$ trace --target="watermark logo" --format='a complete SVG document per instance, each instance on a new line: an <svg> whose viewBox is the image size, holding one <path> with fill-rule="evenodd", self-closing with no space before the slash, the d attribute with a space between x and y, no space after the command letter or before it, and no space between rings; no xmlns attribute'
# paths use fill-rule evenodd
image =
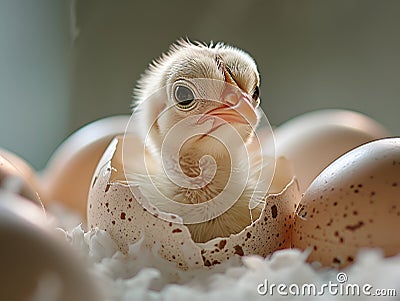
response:
<svg viewBox="0 0 400 301"><path fill-rule="evenodd" d="M367 283L363 284L349 282L347 274L343 272L339 272L336 276L336 281L331 281L318 285L310 283L299 284L295 283L290 284L282 283L270 283L266 278L263 283L258 284L257 291L259 295L268 296L328 296L386 296L391 297L397 295L396 289L390 288L375 288L370 284Z"/></svg>

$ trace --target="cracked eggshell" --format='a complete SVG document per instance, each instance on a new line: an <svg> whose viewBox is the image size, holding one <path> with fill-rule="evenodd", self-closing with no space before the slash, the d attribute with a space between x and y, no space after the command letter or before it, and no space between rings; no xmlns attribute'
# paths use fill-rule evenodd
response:
<svg viewBox="0 0 400 301"><path fill-rule="evenodd" d="M396 233L400 227L400 138L389 138L375 141L359 147L342 156L326 168L314 181L305 193L296 212L295 217L292 247L303 249L309 248L311 252L308 261L317 261L326 266L343 267L352 263L361 248L380 248L387 257L400 253L400 236Z"/></svg>
<svg viewBox="0 0 400 301"><path fill-rule="evenodd" d="M59 202L71 209L80 214L83 219L86 217L87 197L93 173L100 159L108 145L115 135L123 134L130 117L129 115L122 115L118 116L113 116L101 119L84 126L66 139L56 150L47 164L39 181L41 194L43 195L43 201L45 205L55 202Z"/></svg>
<svg viewBox="0 0 400 301"><path fill-rule="evenodd" d="M97 227L106 231L113 237L122 252L126 252L131 244L142 238L146 246L159 254L162 258L175 263L177 267L185 270L218 264L235 256L239 256L255 254L265 256L276 250L290 247L291 239L293 215L300 198L300 194L297 183L287 167L288 163L283 157L277 161L277 173L271 186L271 194L267 196L264 209L257 220L237 234L222 238L216 238L205 243L196 243L192 240L188 228L182 223L182 219L176 215L160 212L154 207L150 206L138 187L131 187L138 199L133 196L130 187L118 181L124 179L121 161L123 138L119 137L112 141L99 163L94 175L89 193L88 208L88 224L91 229ZM137 139L132 137L133 143L138 143Z"/></svg>

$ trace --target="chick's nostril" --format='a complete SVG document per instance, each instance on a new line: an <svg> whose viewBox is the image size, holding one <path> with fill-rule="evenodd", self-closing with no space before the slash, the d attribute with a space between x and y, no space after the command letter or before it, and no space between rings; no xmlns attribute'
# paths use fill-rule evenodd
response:
<svg viewBox="0 0 400 301"><path fill-rule="evenodd" d="M237 87L227 86L223 91L221 99L223 103L228 105L231 106L235 106L239 102L242 97L245 97L245 94L239 89Z"/></svg>
<svg viewBox="0 0 400 301"><path fill-rule="evenodd" d="M239 100L239 98L236 94L232 93L228 94L224 97L224 101L230 106L233 106L237 104Z"/></svg>

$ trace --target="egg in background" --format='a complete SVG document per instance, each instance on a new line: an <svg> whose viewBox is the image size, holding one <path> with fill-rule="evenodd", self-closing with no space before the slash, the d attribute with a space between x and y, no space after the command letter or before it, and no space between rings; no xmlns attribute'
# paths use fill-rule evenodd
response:
<svg viewBox="0 0 400 301"><path fill-rule="evenodd" d="M299 183L301 192L305 191L309 185L319 173L333 161L348 151L360 145L373 140L386 137L389 135L388 131L376 121L360 113L347 110L331 109L310 112L296 117L288 121L277 127L274 131L276 157L283 156L290 160L294 166L295 173Z"/></svg>
<svg viewBox="0 0 400 301"><path fill-rule="evenodd" d="M15 301L35 300L84 301L96 301L101 300L85 266L66 242L59 239L49 227L44 211L40 207L18 195L0 189L0 265L2 269L0 276L0 300Z"/></svg>
<svg viewBox="0 0 400 301"><path fill-rule="evenodd" d="M38 193L38 188L35 177L35 173L31 167L22 159L16 155L3 149L0 149L0 189L11 190L13 193L18 194L23 197L41 207L43 207L40 197Z"/></svg>
<svg viewBox="0 0 400 301"><path fill-rule="evenodd" d="M95 121L84 126L66 139L56 150L48 162L39 179L39 184L44 204L49 205L55 202L60 203L79 214L84 221L86 216L87 197L91 180L94 172L99 161L110 142L116 135L124 133L130 117L130 115L121 115L108 117Z"/></svg>
<svg viewBox="0 0 400 301"><path fill-rule="evenodd" d="M0 155L10 162L22 175L33 187L37 188L36 177L36 173L33 167L26 161L22 158L16 154L3 148L0 148Z"/></svg>
<svg viewBox="0 0 400 301"><path fill-rule="evenodd" d="M400 138L388 138L371 142L354 149L342 156L327 167L310 185L302 198L295 215L292 242L292 247L312 250L308 259L311 262L317 261L324 266L343 267L352 263L361 248L379 248L385 256L392 256L400 253L400 236L397 232L400 228Z"/></svg>

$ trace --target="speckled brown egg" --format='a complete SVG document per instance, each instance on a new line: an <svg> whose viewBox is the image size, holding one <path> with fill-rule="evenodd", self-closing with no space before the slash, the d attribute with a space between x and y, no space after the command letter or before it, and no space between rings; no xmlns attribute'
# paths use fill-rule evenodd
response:
<svg viewBox="0 0 400 301"><path fill-rule="evenodd" d="M374 141L352 150L335 161L322 172L307 189L296 212L295 216L292 246L296 248L312 250L309 257L310 262L318 261L325 266L343 267L353 262L359 250L363 248L380 248L387 257L400 253L400 236L396 234L400 226L400 138L388 138Z"/></svg>
<svg viewBox="0 0 400 301"><path fill-rule="evenodd" d="M293 217L294 211L300 199L300 192L296 181L287 167L287 161L282 158L277 161L277 168L272 186L274 190L266 198L263 210L259 218L240 232L229 236L216 238L204 243L195 243L192 239L189 230L183 223L182 218L176 215L162 212L150 204L138 186L130 187L120 181L123 176L121 160L122 150L122 136L113 140L100 161L94 175L89 193L88 206L88 227L93 228L97 227L107 231L113 238L122 252L127 252L129 245L141 240L146 247L158 253L162 258L175 263L177 267L185 270L216 265L233 257L254 254L265 256L276 250L290 247Z"/></svg>

